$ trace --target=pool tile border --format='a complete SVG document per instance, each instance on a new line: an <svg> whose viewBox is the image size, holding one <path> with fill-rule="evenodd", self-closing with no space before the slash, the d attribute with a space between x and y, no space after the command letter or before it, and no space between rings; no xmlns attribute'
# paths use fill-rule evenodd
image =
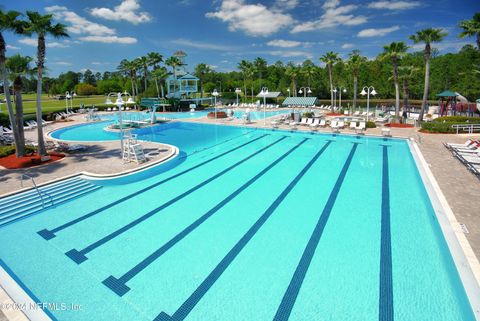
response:
<svg viewBox="0 0 480 321"><path fill-rule="evenodd" d="M476 319L480 321L480 263L475 255L471 246L462 230L460 225L455 216L446 199L417 144L413 139L409 140L407 138L407 142L433 207L438 222L452 257Z"/></svg>

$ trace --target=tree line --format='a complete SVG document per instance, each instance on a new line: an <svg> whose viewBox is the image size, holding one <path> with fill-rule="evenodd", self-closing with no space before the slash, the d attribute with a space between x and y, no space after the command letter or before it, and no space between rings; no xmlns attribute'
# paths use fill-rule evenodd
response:
<svg viewBox="0 0 480 321"><path fill-rule="evenodd" d="M226 98L234 98L236 89L241 88L243 101L253 101L262 88L266 87L271 91L279 91L286 95L297 96L300 88L308 89L312 96L330 99L333 106L334 89L345 88L344 99L350 99L356 108L358 91L362 86L373 86L382 99L395 99L395 114L399 116L401 100L404 108L410 106L410 99L422 99L420 119L422 119L429 100L436 100L436 94L447 89L457 91L472 101L480 97L480 13L476 13L471 20L460 21L459 25L463 30L459 37L475 37L477 49L472 45L466 45L457 52L440 55L433 45L443 40L446 35L441 29L428 28L418 31L410 37L411 44L423 44L423 51L409 52L409 44L405 41L393 42L383 47L383 51L376 58L368 59L357 50L353 50L346 59L341 59L339 53L327 52L319 58L318 64L308 58L301 64L277 62L268 65L265 59L259 57L251 61L243 60L238 63L236 70L229 72L217 72L207 64L201 63L195 66L193 73L199 78L200 88L199 96L207 96L216 88ZM165 79L170 75L175 75L176 68L183 63L176 55L165 59L160 53L152 52L132 60L123 59L115 70L101 73L88 70L82 72L68 71L56 77L44 77L45 35L50 34L56 37L66 37L65 25L53 24L51 15L42 16L37 13L26 12L27 21L19 19L19 12L0 12L0 31L12 31L27 36L37 33L39 41L39 52L35 68L30 67L34 58L18 55L5 58L5 42L0 32L0 70L3 76L4 90L8 93L9 81L13 83L13 92L20 97L16 100L16 113L9 109L11 120L16 114L19 129L22 114L21 95L22 91L37 91L37 121L41 114L41 103L38 93L45 92L53 95L74 91L81 95L104 94L126 90L136 98L147 97L165 98Z"/></svg>

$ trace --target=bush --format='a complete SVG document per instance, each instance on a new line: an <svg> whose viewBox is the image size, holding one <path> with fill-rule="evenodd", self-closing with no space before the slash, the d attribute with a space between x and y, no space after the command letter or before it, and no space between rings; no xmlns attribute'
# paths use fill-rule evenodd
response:
<svg viewBox="0 0 480 321"><path fill-rule="evenodd" d="M452 128L452 124L453 125L457 123L445 122L437 122L433 121L435 122L426 122L422 123L421 127L423 131L434 133L455 133L456 129Z"/></svg>
<svg viewBox="0 0 480 321"><path fill-rule="evenodd" d="M476 117L456 116L443 116L445 117L440 117L434 120L434 122L447 123L480 123L480 118Z"/></svg>
<svg viewBox="0 0 480 321"><path fill-rule="evenodd" d="M226 113L220 111L216 113L216 118L219 119L226 118L228 117ZM212 112L208 113L207 117L210 119L215 119L215 112Z"/></svg>
<svg viewBox="0 0 480 321"><path fill-rule="evenodd" d="M375 122L369 121L366 123L366 128L376 128L376 126Z"/></svg>
<svg viewBox="0 0 480 321"><path fill-rule="evenodd" d="M76 86L76 93L81 96L87 96L92 95L96 93L96 87L93 87L95 86L88 84L82 83L77 85Z"/></svg>
<svg viewBox="0 0 480 321"><path fill-rule="evenodd" d="M7 114L0 113L0 126L9 126L10 124L9 118Z"/></svg>
<svg viewBox="0 0 480 321"><path fill-rule="evenodd" d="M11 155L15 153L15 146L0 146L0 158L3 157L5 157ZM26 153L33 153L36 149L32 146L26 146Z"/></svg>
<svg viewBox="0 0 480 321"><path fill-rule="evenodd" d="M306 112L302 114L302 118L310 118L314 117L314 113L312 112Z"/></svg>

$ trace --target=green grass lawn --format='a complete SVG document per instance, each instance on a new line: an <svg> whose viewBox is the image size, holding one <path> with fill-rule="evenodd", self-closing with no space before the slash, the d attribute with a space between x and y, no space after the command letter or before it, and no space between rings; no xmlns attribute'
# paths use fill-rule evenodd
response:
<svg viewBox="0 0 480 321"><path fill-rule="evenodd" d="M57 100L51 97L50 98L46 95L42 95L42 109L43 113L55 112L65 110L66 105L65 100ZM101 95L95 95L97 96L76 97L73 101L73 108L79 108L82 103L86 106L90 106L93 104L100 105L105 103L105 96ZM34 114L36 109L36 96L33 94L23 94L24 104L24 115ZM3 102L1 108L3 113L7 114L7 110L6 106ZM68 101L70 108L70 100L69 103Z"/></svg>

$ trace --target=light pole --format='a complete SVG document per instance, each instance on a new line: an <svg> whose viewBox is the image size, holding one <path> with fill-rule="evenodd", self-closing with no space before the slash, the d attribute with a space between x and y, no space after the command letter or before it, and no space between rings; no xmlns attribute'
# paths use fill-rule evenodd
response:
<svg viewBox="0 0 480 321"><path fill-rule="evenodd" d="M377 94L374 87L372 86L366 86L364 87L363 87L362 91L360 94L363 96L367 95L367 115L366 119L368 123L369 111L369 105L370 95L374 96Z"/></svg>
<svg viewBox="0 0 480 321"><path fill-rule="evenodd" d="M218 93L217 89L213 89L215 90L212 93L213 97L214 95L214 100L215 116L215 120L217 120L217 96L219 96L219 91Z"/></svg>
<svg viewBox="0 0 480 321"><path fill-rule="evenodd" d="M333 92L334 100L333 99L334 103L333 110L334 112L336 108L336 95L337 91L336 87L331 91Z"/></svg>
<svg viewBox="0 0 480 321"><path fill-rule="evenodd" d="M263 87L261 90L260 95L262 95L264 99L264 105L263 103L264 111L264 125L266 125L266 97L268 94L268 89L267 87Z"/></svg>
<svg viewBox="0 0 480 321"><path fill-rule="evenodd" d="M71 98L71 108L70 109L73 113L73 101L74 97L78 96L77 95L74 91Z"/></svg>
<svg viewBox="0 0 480 321"><path fill-rule="evenodd" d="M290 95L290 88L287 88L288 96L288 97L292 97Z"/></svg>
<svg viewBox="0 0 480 321"><path fill-rule="evenodd" d="M311 87L301 87L299 91L297 92L300 94L304 94L304 96L305 98L308 92L309 96L312 92L310 88Z"/></svg>
<svg viewBox="0 0 480 321"><path fill-rule="evenodd" d="M106 101L106 104L113 104L117 106L118 108L118 118L120 133L121 154L123 159L124 147L124 135L123 126L122 111L121 109L123 105L132 104L135 102L129 93L125 91L125 92L121 93L121 92L116 93L112 92L108 94ZM122 96L127 96L129 97L126 103L123 99ZM117 96L115 103L113 103L111 97L115 97L113 96Z"/></svg>
<svg viewBox="0 0 480 321"><path fill-rule="evenodd" d="M236 88L235 91L237 98L237 108L239 104L239 94L243 91L239 88Z"/></svg>
<svg viewBox="0 0 480 321"><path fill-rule="evenodd" d="M342 106L341 98L342 96L342 90L344 94L345 93L347 92L347 91L345 87L340 86L338 89L339 91L339 107L341 110Z"/></svg>

